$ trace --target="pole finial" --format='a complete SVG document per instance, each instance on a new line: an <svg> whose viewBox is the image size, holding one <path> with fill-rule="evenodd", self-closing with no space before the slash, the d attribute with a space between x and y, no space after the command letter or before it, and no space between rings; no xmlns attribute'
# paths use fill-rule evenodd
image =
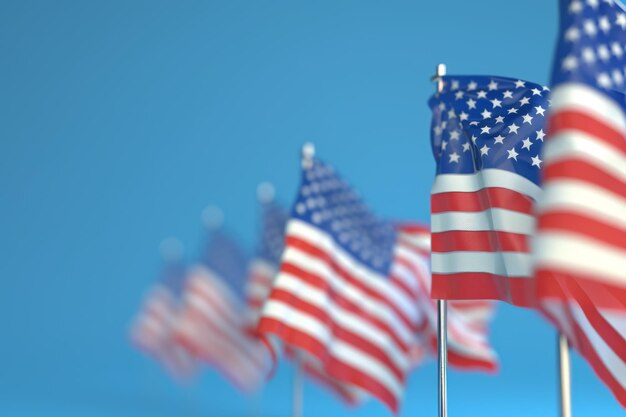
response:
<svg viewBox="0 0 626 417"><path fill-rule="evenodd" d="M444 86L443 80L442 77L446 75L447 69L446 65L442 63L441 63L437 65L436 70L436 74L430 79L433 81L437 82L437 91L438 93L442 91Z"/></svg>
<svg viewBox="0 0 626 417"><path fill-rule="evenodd" d="M266 204L270 203L274 200L275 194L275 189L273 185L269 182L261 182L257 187L257 197L258 201L262 204Z"/></svg>
<svg viewBox="0 0 626 417"><path fill-rule="evenodd" d="M203 223L208 229L213 231L219 229L222 225L224 220L224 216L222 210L218 207L214 205L209 205L204 208L202 212L201 217Z"/></svg>
<svg viewBox="0 0 626 417"><path fill-rule="evenodd" d="M315 155L315 147L313 143L307 142L302 146L301 155L302 167L306 169L310 168L313 163L313 159Z"/></svg>
<svg viewBox="0 0 626 417"><path fill-rule="evenodd" d="M183 255L184 249L182 242L178 239L174 237L169 237L161 240L159 247L159 251L163 260L171 262L177 261L181 259Z"/></svg>

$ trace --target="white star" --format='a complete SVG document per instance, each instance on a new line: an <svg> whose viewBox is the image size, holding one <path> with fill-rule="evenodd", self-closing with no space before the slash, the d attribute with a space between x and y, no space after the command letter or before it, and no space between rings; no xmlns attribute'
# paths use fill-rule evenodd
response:
<svg viewBox="0 0 626 417"><path fill-rule="evenodd" d="M539 129L541 130L536 131L537 135L537 140L541 140L543 143L544 136L545 138L545 132L544 134L543 129Z"/></svg>
<svg viewBox="0 0 626 417"><path fill-rule="evenodd" d="M611 51L615 57L616 56L617 58L621 58L624 52L621 46L618 42L613 42L611 45Z"/></svg>
<svg viewBox="0 0 626 417"><path fill-rule="evenodd" d="M605 62L609 60L610 58L610 52L606 44L602 44L598 46L597 50L597 54L600 59Z"/></svg>
<svg viewBox="0 0 626 417"><path fill-rule="evenodd" d="M459 87L459 81L457 80L452 80L451 85L451 90L457 90Z"/></svg>
<svg viewBox="0 0 626 417"><path fill-rule="evenodd" d="M491 112L490 112L487 110L485 108L481 114L483 117L483 119L486 119L491 117Z"/></svg>
<svg viewBox="0 0 626 417"><path fill-rule="evenodd" d="M532 163L531 167L532 166L538 166L536 167L541 168L540 164L543 162L538 156L537 154L535 157L531 157Z"/></svg>
<svg viewBox="0 0 626 417"><path fill-rule="evenodd" d="M459 116L460 121L463 121L468 120L469 115L463 111L462 111Z"/></svg>
<svg viewBox="0 0 626 417"><path fill-rule="evenodd" d="M481 157L483 155L488 155L488 152L490 149L485 143L482 148L480 148Z"/></svg>
<svg viewBox="0 0 626 417"><path fill-rule="evenodd" d="M438 107L441 111L445 110L445 104L446 103L442 102L440 103L439 103Z"/></svg>
<svg viewBox="0 0 626 417"><path fill-rule="evenodd" d="M508 90L503 92L503 99L506 98L513 98L512 91L511 91Z"/></svg>
<svg viewBox="0 0 626 417"><path fill-rule="evenodd" d="M598 7L598 0L586 0L586 3L590 6L595 9Z"/></svg>
<svg viewBox="0 0 626 417"><path fill-rule="evenodd" d="M522 106L528 104L529 104L530 98L528 97L523 97L520 101L520 106Z"/></svg>
<svg viewBox="0 0 626 417"><path fill-rule="evenodd" d="M491 129L490 127L486 126L485 126L481 128L481 134L489 134Z"/></svg>
<svg viewBox="0 0 626 417"><path fill-rule="evenodd" d="M455 94L455 98L456 100L460 100L463 96L464 95L463 91L457 91Z"/></svg>
<svg viewBox="0 0 626 417"><path fill-rule="evenodd" d="M576 42L580 37L580 32L577 27L573 26L566 30L564 35L565 39L571 42Z"/></svg>
<svg viewBox="0 0 626 417"><path fill-rule="evenodd" d="M488 88L490 91L495 90L498 88L498 84L495 81L491 80L492 81L488 84Z"/></svg>
<svg viewBox="0 0 626 417"><path fill-rule="evenodd" d="M542 87L543 91L550 91L550 88L548 86L544 86Z"/></svg>
<svg viewBox="0 0 626 417"><path fill-rule="evenodd" d="M476 107L476 101L471 98L467 101L467 104L469 109L475 109Z"/></svg>
<svg viewBox="0 0 626 417"><path fill-rule="evenodd" d="M522 149L525 149L523 148L530 150L532 143L530 139L531 138L526 138L526 139L521 142L523 142Z"/></svg>
<svg viewBox="0 0 626 417"><path fill-rule="evenodd" d="M493 100L490 100L494 109L497 107L502 107L501 104L502 102L499 100L494 98Z"/></svg>
<svg viewBox="0 0 626 417"><path fill-rule="evenodd" d="M517 80L515 83L515 87L517 88L521 88L525 87L525 82L521 80Z"/></svg>
<svg viewBox="0 0 626 417"><path fill-rule="evenodd" d="M517 109L513 107L507 110L508 115L509 114L516 114L518 110L519 109Z"/></svg>
<svg viewBox="0 0 626 417"><path fill-rule="evenodd" d="M474 144L476 143L477 139L477 137L473 135L472 135L471 139Z"/></svg>
<svg viewBox="0 0 626 417"><path fill-rule="evenodd" d="M476 89L477 87L477 83L474 81L470 81L470 82L467 87L468 91L472 91Z"/></svg>
<svg viewBox="0 0 626 417"><path fill-rule="evenodd" d="M479 124L478 121L473 121L468 124L471 126L477 126Z"/></svg>
<svg viewBox="0 0 626 417"><path fill-rule="evenodd" d="M516 162L517 160L517 156L519 155L514 148L509 149L511 150L507 150L508 154L507 160L508 159L514 159Z"/></svg>
<svg viewBox="0 0 626 417"><path fill-rule="evenodd" d="M569 12L572 13L578 13L582 11L584 7L581 1L575 0L576 1L572 1L569 7Z"/></svg>
<svg viewBox="0 0 626 417"><path fill-rule="evenodd" d="M494 138L495 140L494 144L503 144L503 142L505 138L504 136L500 135L499 135Z"/></svg>
<svg viewBox="0 0 626 417"><path fill-rule="evenodd" d="M509 131L509 133L513 133L517 134L518 132L519 126L518 126L514 123L512 123L509 127L508 125Z"/></svg>
<svg viewBox="0 0 626 417"><path fill-rule="evenodd" d="M573 55L568 55L568 56L564 58L562 62L562 66L563 70L568 71L572 71L578 67L578 59Z"/></svg>
<svg viewBox="0 0 626 417"><path fill-rule="evenodd" d="M595 53L592 48L588 47L587 47L582 50L582 57L585 62L589 64L595 62L596 58Z"/></svg>
<svg viewBox="0 0 626 417"><path fill-rule="evenodd" d="M442 141L441 145L441 149L444 150L446 150L448 142L447 144L447 141L443 140L445 141Z"/></svg>
<svg viewBox="0 0 626 417"><path fill-rule="evenodd" d="M597 29L595 24L593 20L589 19L586 19L583 24L583 29L586 34L591 37L594 37L597 33Z"/></svg>
<svg viewBox="0 0 626 417"><path fill-rule="evenodd" d="M459 140L460 136L460 131L456 130L450 132L450 140Z"/></svg>
<svg viewBox="0 0 626 417"><path fill-rule="evenodd" d="M477 92L477 97L478 99L485 98L486 100L487 96L487 92L483 90Z"/></svg>
<svg viewBox="0 0 626 417"><path fill-rule="evenodd" d="M541 90L538 89L538 88L534 88L530 91L532 91L533 95L537 95L541 96Z"/></svg>
<svg viewBox="0 0 626 417"><path fill-rule="evenodd" d="M536 106L535 108L537 116L538 115L544 116L545 110L542 106Z"/></svg>
<svg viewBox="0 0 626 417"><path fill-rule="evenodd" d="M523 123L527 123L531 125L532 125L532 121L533 117L529 114L525 114L524 116L523 114Z"/></svg>
<svg viewBox="0 0 626 417"><path fill-rule="evenodd" d="M462 146L463 150L463 152L465 152L469 151L470 147L470 146L469 142L465 142Z"/></svg>
<svg viewBox="0 0 626 417"><path fill-rule="evenodd" d="M458 153L455 152L451 154L450 153L449 158L450 158L449 163L451 163L453 162L458 164L460 156Z"/></svg>
<svg viewBox="0 0 626 417"><path fill-rule="evenodd" d="M620 26L623 30L626 30L626 14L622 13L618 13L620 14L617 14L616 21L615 20L616 25Z"/></svg>
<svg viewBox="0 0 626 417"><path fill-rule="evenodd" d="M498 116L495 118L495 122L498 123L503 123L504 121L504 117L502 116Z"/></svg>
<svg viewBox="0 0 626 417"><path fill-rule="evenodd" d="M624 80L624 78L622 74L619 70L615 69L612 72L613 82L614 80L615 84L619 85L623 84Z"/></svg>
<svg viewBox="0 0 626 417"><path fill-rule="evenodd" d="M608 74L605 72L603 72L597 75L597 81L600 86L608 89L612 87L612 81Z"/></svg>
<svg viewBox="0 0 626 417"><path fill-rule="evenodd" d="M607 16L601 16L599 20L599 26L600 28L605 34L609 32L611 27L609 20Z"/></svg>
<svg viewBox="0 0 626 417"><path fill-rule="evenodd" d="M454 109L450 109L448 112L448 118L451 119L456 117L456 114Z"/></svg>

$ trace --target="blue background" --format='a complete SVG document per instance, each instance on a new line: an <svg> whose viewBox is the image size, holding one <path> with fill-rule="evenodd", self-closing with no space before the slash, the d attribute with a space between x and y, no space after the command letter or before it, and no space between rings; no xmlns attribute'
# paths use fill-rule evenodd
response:
<svg viewBox="0 0 626 417"><path fill-rule="evenodd" d="M314 140L319 155L336 166L358 188L376 211L388 217L429 221L429 191L434 169L429 143L429 113L426 102L434 87L429 81L436 63L447 62L450 73L482 73L518 77L547 84L557 24L557 1L533 0L506 2L500 0L428 2L336 1L163 2L151 1L0 1L0 416L289 416L292 369L287 363L254 401L246 401L212 371L191 387L177 387L154 362L129 347L126 331L142 295L159 271L158 242L171 234L184 240L190 259L196 256L203 233L198 216L208 202L218 203L226 214L226 224L251 248L254 242L258 211L254 191L260 180L273 181L283 202L290 203L297 184L299 145ZM451 372L449 384L450 415L557 415L555 332L533 312L501 305L493 327L493 343L501 355L502 371L496 376ZM624 413L582 360L574 358L574 415L616 415ZM436 368L432 360L411 375L401 416L436 415ZM326 392L309 382L305 389L305 416L338 415L369 416L390 414L374 400L351 412Z"/></svg>

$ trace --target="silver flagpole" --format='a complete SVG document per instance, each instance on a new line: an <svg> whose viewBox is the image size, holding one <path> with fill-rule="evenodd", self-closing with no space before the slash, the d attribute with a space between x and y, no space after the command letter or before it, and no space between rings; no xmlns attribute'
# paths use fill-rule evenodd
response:
<svg viewBox="0 0 626 417"><path fill-rule="evenodd" d="M296 359L293 386L293 417L303 417L304 385L304 377L301 364L300 353L296 353ZM311 143L306 143L302 146L301 153L301 165L304 170L312 167L315 153L315 146Z"/></svg>
<svg viewBox="0 0 626 417"><path fill-rule="evenodd" d="M437 339L438 345L438 417L447 417L447 300L437 300L438 320L438 335ZM436 74L432 79L437 82L437 93L441 92L444 86L442 77L446 74L446 68L445 64L438 64L436 70Z"/></svg>
<svg viewBox="0 0 626 417"><path fill-rule="evenodd" d="M571 417L571 368L569 344L566 337L563 333L559 333L558 338L559 375L560 395L560 417Z"/></svg>

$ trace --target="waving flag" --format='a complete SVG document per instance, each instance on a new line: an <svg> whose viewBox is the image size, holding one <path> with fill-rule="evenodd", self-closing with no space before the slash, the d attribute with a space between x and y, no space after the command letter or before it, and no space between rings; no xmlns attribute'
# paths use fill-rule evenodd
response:
<svg viewBox="0 0 626 417"><path fill-rule="evenodd" d="M142 307L131 328L131 338L135 345L158 360L173 375L178 378L186 379L192 376L197 368L197 363L189 353L174 337L174 327L179 309L181 291L186 269L179 259L174 260L170 259L166 263L158 281L146 296Z"/></svg>
<svg viewBox="0 0 626 417"><path fill-rule="evenodd" d="M431 196L432 262L432 296L436 299L489 299L500 300L523 306L535 305L536 301L529 241L535 229L534 203L541 194L539 180L543 162L541 154L542 144L546 133L544 116L549 105L547 88L525 81L499 77L475 76L449 76L443 78L444 90L432 97L429 103L433 113L432 130L432 146L437 165L437 173Z"/></svg>
<svg viewBox="0 0 626 417"><path fill-rule="evenodd" d="M189 271L184 289L182 310L179 316L177 326L177 338L198 358L213 365L239 388L249 392L255 390L264 379L269 369L270 361L266 347L248 332L243 295L247 271L248 259L236 242L218 229L212 233L199 263Z"/></svg>
<svg viewBox="0 0 626 417"><path fill-rule="evenodd" d="M447 318L448 342L448 364L460 369L471 370L496 371L498 367L497 355L489 343L488 338L489 331L488 326L494 311L494 303L486 300L477 301L449 301L448 306ZM425 339L428 352L436 357L437 349L437 307L435 301L430 297L431 289L431 282L430 275L427 270L427 261L430 256L430 232L424 226L412 224L403 224L398 226L398 239L401 244L402 250L397 254L398 274L403 274L409 277L409 281L416 283L415 294L419 307L423 313L424 322L419 334ZM421 345L415 345L419 352L423 350ZM415 269L423 267L426 269L421 271Z"/></svg>
<svg viewBox="0 0 626 417"><path fill-rule="evenodd" d="M265 201L262 206L262 225L259 243L256 254L251 263L247 288L248 309L252 326L256 328L263 304L267 300L279 268L280 259L284 249L285 227L289 215L285 210L273 201ZM329 389L347 403L351 405L357 405L363 398L360 391L351 385L343 383L329 376L324 370L323 366L318 359L304 352L289 352L289 356L293 358L298 357L298 364L306 374ZM282 348L275 342L275 338L271 337L265 339L275 360L278 355L276 351Z"/></svg>
<svg viewBox="0 0 626 417"><path fill-rule="evenodd" d="M537 287L539 296L547 314L568 337L573 346L586 358L598 375L611 390L622 405L626 406L626 134L625 70L626 66L626 11L617 1L560 1L561 25L553 70L553 106L549 114L549 131L544 152L543 195L538 205L538 236L535 244Z"/></svg>

